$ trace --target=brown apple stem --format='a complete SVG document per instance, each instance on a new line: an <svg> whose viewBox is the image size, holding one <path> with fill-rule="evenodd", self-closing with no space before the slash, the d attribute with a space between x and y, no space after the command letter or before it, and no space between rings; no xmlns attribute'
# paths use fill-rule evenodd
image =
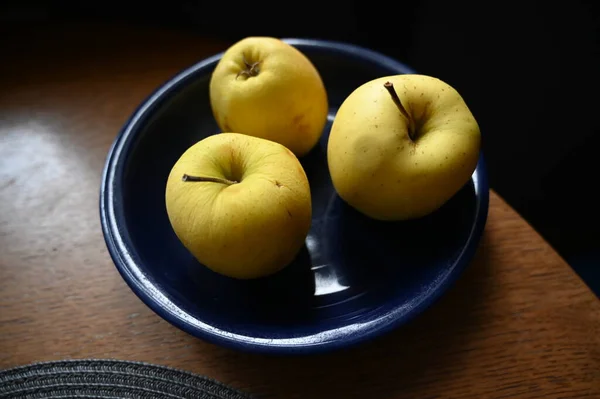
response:
<svg viewBox="0 0 600 399"><path fill-rule="evenodd" d="M186 174L185 173L182 177L182 181L187 182L211 182L224 184L229 185L231 185L239 183L239 182L226 179L222 178L202 176L193 176Z"/></svg>
<svg viewBox="0 0 600 399"><path fill-rule="evenodd" d="M253 77L258 75L260 71L259 64L260 66L260 61L255 62L253 63L249 63L246 58L244 53L243 55L242 53L242 58L246 68L242 70L236 75L236 79L241 75L245 75L248 77Z"/></svg>
<svg viewBox="0 0 600 399"><path fill-rule="evenodd" d="M401 113L407 120L409 122L408 135L412 142L416 138L414 137L415 133L415 126L413 118L409 114L405 108L402 104L400 99L391 82L387 82L383 85L388 91L393 101Z"/></svg>

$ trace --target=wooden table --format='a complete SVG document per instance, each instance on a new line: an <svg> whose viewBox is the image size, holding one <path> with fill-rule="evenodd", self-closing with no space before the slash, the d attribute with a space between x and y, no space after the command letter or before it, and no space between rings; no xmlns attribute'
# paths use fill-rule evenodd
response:
<svg viewBox="0 0 600 399"><path fill-rule="evenodd" d="M475 260L461 280L432 308L409 325L382 338L347 351L307 357L279 357L242 353L208 344L176 329L148 309L123 282L107 254L99 223L98 196L101 172L109 146L126 118L150 91L181 69L226 47L225 43L210 42L188 34L89 26L12 30L2 38L19 37L3 54L0 81L0 365L4 368L38 361L68 358L112 358L150 362L185 369L215 378L263 398L551 398L600 397L600 302L549 245L497 195L492 191L488 224Z"/></svg>

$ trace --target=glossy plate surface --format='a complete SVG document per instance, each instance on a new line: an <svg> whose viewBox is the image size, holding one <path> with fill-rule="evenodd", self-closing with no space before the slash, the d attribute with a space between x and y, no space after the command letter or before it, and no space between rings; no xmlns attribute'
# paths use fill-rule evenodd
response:
<svg viewBox="0 0 600 399"><path fill-rule="evenodd" d="M330 108L329 122L318 147L301 160L309 177L313 199L313 224L305 246L293 264L278 274L261 280L238 281L217 275L198 263L176 238L165 211L164 190L169 171L183 151L199 140L219 132L209 107L208 86L211 73L221 54L204 60L183 71L158 89L136 110L115 141L107 158L100 194L100 214L104 236L113 261L128 285L155 312L176 326L193 335L221 345L252 351L279 353L313 352L340 348L377 336L408 321L432 304L460 275L473 256L486 222L488 205L488 185L482 157L470 182L440 210L418 221L391 223L377 222L364 217L345 204L334 192L327 169L326 150L329 129L338 106L360 84L380 76L414 72L403 64L370 50L345 44L325 41L286 39L310 58L321 73L329 94Z"/></svg>

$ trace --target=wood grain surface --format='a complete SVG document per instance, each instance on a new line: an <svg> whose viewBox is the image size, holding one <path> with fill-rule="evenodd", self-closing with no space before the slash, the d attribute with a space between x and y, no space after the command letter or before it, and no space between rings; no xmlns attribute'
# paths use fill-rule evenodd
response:
<svg viewBox="0 0 600 399"><path fill-rule="evenodd" d="M441 300L411 324L374 341L349 350L315 356L285 357L242 353L208 344L175 328L150 311L126 286L108 256L99 224L98 197L101 172L108 150L117 132L135 107L158 85L185 67L227 46L185 33L163 32L145 29L88 25L57 28L49 26L3 28L0 97L0 363L1 369L37 361L70 358L112 358L150 362L184 369L212 377L264 398L600 398L600 302L555 251L517 214L492 191L488 224L475 260L457 284Z"/></svg>

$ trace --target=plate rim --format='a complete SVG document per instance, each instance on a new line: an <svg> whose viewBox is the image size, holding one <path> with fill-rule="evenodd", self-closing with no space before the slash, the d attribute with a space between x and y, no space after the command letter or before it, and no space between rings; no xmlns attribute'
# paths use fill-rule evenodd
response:
<svg viewBox="0 0 600 399"><path fill-rule="evenodd" d="M473 258L487 222L489 203L489 187L483 150L480 151L478 163L471 179L474 185L476 199L475 222L472 226L466 243L447 277L424 299L400 317L382 322L375 328L344 336L338 340L321 341L317 344L301 344L302 338L290 339L301 343L287 345L274 343L275 339L266 339L260 344L257 337L248 337L249 341L241 341L232 335L206 324L201 328L191 323L185 312L173 305L169 306L170 301L153 284L145 273L136 266L134 256L128 248L132 247L127 231L120 229L115 216L116 208L123 207L119 197L115 198L116 187L120 185L124 166L129 148L135 140L139 129L152 115L151 111L184 86L187 81L195 78L198 73L212 67L223 55L224 51L203 59L183 70L161 84L142 100L122 126L109 149L102 172L99 200L100 223L105 243L113 263L129 287L143 303L159 316L178 328L193 336L218 345L251 352L281 354L326 352L355 345L387 333L408 322L432 306L460 277ZM381 65L400 74L417 73L413 69L399 61L373 50L357 45L339 41L298 38L283 38L282 40L296 47L338 53L365 62ZM166 298L162 303L157 300L157 296Z"/></svg>

